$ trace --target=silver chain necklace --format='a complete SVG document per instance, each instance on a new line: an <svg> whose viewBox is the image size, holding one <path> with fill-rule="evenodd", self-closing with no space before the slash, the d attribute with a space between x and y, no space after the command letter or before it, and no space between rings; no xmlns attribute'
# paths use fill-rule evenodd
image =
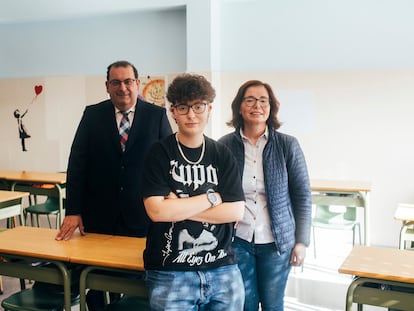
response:
<svg viewBox="0 0 414 311"><path fill-rule="evenodd" d="M176 134L175 136L178 148L179 151L181 155L189 164L196 165L200 163L204 156L205 150L205 139L203 134L203 136L202 149L201 154L199 158L196 162L190 161L185 155L181 147L180 143L178 139L178 135Z"/></svg>

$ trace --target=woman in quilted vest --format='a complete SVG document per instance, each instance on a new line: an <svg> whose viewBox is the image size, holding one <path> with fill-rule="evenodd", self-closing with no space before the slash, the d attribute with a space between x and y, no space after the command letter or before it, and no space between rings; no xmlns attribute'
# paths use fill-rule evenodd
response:
<svg viewBox="0 0 414 311"><path fill-rule="evenodd" d="M311 212L311 195L310 184L304 155L296 138L279 132L280 123L277 116L280 105L269 84L256 80L252 80L244 83L239 89L232 103L232 118L227 124L236 130L219 140L229 147L237 159L242 178L242 182L246 200L244 217L238 224L233 245L243 277L245 292L245 311L257 311L260 303L262 311L282 311L285 288L291 267L302 265L310 238Z"/></svg>

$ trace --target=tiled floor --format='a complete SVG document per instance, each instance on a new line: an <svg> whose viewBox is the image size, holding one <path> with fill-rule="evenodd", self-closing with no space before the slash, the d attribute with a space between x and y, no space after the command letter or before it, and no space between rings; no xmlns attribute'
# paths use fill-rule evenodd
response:
<svg viewBox="0 0 414 311"><path fill-rule="evenodd" d="M330 234L322 234L322 238L318 239L318 248L317 257L314 257L313 248L313 244L308 248L304 267L293 269L289 278L285 301L285 311L339 311L344 309L345 296L347 287L351 280L349 276L342 275L338 273L338 269L353 246L346 241L340 245L334 246L333 241L339 242L340 237Z"/></svg>

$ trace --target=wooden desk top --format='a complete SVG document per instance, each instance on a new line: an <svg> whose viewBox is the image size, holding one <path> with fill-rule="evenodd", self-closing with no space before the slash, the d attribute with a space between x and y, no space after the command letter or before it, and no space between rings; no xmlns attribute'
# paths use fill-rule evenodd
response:
<svg viewBox="0 0 414 311"><path fill-rule="evenodd" d="M28 256L52 260L56 260L69 262L69 253L64 244L54 240L55 234L56 236L58 230L21 226L10 229L0 232L0 253L7 254L24 256Z"/></svg>
<svg viewBox="0 0 414 311"><path fill-rule="evenodd" d="M146 238L137 238L118 236L112 236L88 233L86 235L75 240L66 241L73 245L71 245L71 256L70 261L74 263L80 264L135 270L144 270L143 253L145 248ZM85 243L89 245L89 247L85 247Z"/></svg>
<svg viewBox="0 0 414 311"><path fill-rule="evenodd" d="M336 180L332 180L310 179L311 187L311 191L331 191L360 192L369 192L371 189L371 182L359 181Z"/></svg>
<svg viewBox="0 0 414 311"><path fill-rule="evenodd" d="M356 276L401 282L414 283L414 251L402 250L394 248L369 247L365 246L355 246L343 263L339 269L340 273L348 274Z"/></svg>
<svg viewBox="0 0 414 311"><path fill-rule="evenodd" d="M66 173L56 173L44 172L22 171L4 170L0 170L0 179L3 179L11 181L29 182L38 183L45 183L62 184L66 184Z"/></svg>
<svg viewBox="0 0 414 311"><path fill-rule="evenodd" d="M27 192L20 192L14 191L0 190L0 202L6 202L12 200L18 199L29 196L29 193Z"/></svg>
<svg viewBox="0 0 414 311"><path fill-rule="evenodd" d="M396 220L409 221L414 221L414 204L402 204L402 203L398 205L396 212L395 211L394 217Z"/></svg>
<svg viewBox="0 0 414 311"><path fill-rule="evenodd" d="M59 230L52 229L31 227L17 227L0 233L0 253L35 257L53 260L65 261L74 263L126 269L137 270L144 270L143 256L142 255L145 248L145 238L136 238L88 233L82 237L77 230L71 240L65 241L56 241L55 237Z"/></svg>

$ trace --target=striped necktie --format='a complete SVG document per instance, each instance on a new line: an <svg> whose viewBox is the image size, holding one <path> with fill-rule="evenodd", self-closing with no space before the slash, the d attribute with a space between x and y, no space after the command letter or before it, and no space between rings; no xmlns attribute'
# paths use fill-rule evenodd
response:
<svg viewBox="0 0 414 311"><path fill-rule="evenodd" d="M120 111L121 115L122 113L122 119L121 117L119 132L120 138L120 142L122 151L125 151L126 143L128 139L129 129L130 131L130 125L128 117L129 111Z"/></svg>

